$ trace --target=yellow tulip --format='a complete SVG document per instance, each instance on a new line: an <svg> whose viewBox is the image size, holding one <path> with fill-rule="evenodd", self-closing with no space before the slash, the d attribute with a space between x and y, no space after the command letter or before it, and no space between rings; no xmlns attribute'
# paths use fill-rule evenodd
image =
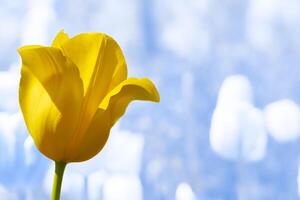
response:
<svg viewBox="0 0 300 200"><path fill-rule="evenodd" d="M127 66L121 49L114 39L104 33L83 33L70 38L61 30L50 47L36 45L20 47L18 51L22 59L22 66L19 93L19 101L26 125L39 151L49 158L59 163L79 162L87 160L96 155L104 146L108 138L110 130L115 123L124 113L129 103L134 100L142 100L159 102L160 97L153 83L148 78L127 78Z"/></svg>

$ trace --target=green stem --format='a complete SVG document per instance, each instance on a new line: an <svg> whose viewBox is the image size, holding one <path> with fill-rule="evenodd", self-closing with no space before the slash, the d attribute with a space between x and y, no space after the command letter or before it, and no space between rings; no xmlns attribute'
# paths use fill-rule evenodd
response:
<svg viewBox="0 0 300 200"><path fill-rule="evenodd" d="M60 196L62 183L64 171L66 166L66 163L62 162L59 162L55 161L55 171L53 184L52 191L52 200L60 200Z"/></svg>

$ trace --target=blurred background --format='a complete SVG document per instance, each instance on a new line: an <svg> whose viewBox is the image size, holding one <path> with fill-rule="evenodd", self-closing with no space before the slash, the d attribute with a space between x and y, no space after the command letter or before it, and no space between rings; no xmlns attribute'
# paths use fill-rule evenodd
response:
<svg viewBox="0 0 300 200"><path fill-rule="evenodd" d="M296 0L222 0L109 0L65 0L0 0L0 200L49 199L52 185L53 163L37 151L25 127L18 104L18 87L20 68L20 59L15 49L26 44L38 44L49 45L58 31L64 29L70 36L83 32L91 31L104 32L114 37L123 49L128 64L130 76L149 77L155 82L161 95L161 103L135 102L129 106L126 114L112 130L108 143L100 154L87 162L68 165L64 179L61 199L120 200L274 200L293 200L299 198L300 188L299 162L300 152L300 36L300 1Z"/></svg>

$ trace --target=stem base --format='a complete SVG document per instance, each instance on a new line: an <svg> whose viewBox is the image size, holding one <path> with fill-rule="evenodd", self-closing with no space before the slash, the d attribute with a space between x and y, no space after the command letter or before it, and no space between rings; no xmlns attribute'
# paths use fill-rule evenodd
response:
<svg viewBox="0 0 300 200"><path fill-rule="evenodd" d="M59 162L55 161L55 171L53 183L52 192L52 200L60 200L60 196L62 183L64 172L66 165L66 163L64 162Z"/></svg>

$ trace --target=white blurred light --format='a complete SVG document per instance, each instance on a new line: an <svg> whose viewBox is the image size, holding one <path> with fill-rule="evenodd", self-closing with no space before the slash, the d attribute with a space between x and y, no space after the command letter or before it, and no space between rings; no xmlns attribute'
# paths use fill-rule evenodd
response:
<svg viewBox="0 0 300 200"><path fill-rule="evenodd" d="M155 1L155 9L157 17L157 26L159 30L160 34L158 34L160 44L167 49L171 51L180 57L195 60L207 55L210 49L211 45L211 36L208 24L206 18L209 11L209 0L200 0L196 1L190 0L180 0L175 3L170 0L166 1Z"/></svg>
<svg viewBox="0 0 300 200"><path fill-rule="evenodd" d="M122 200L126 199L135 200L142 200L143 196L142 184L138 176L136 175L114 175L107 180L104 185L103 192L103 199L106 200Z"/></svg>
<svg viewBox="0 0 300 200"><path fill-rule="evenodd" d="M4 188L6 187L0 184L0 195L1 199L6 200L17 200L18 198L17 194L9 191L7 188Z"/></svg>
<svg viewBox="0 0 300 200"><path fill-rule="evenodd" d="M116 172L118 173L122 172L127 173L139 173L140 171L142 156L144 145L144 138L142 134L133 133L129 131L117 131L112 133L107 144L107 147L105 148L102 156L104 156L106 169L112 172Z"/></svg>
<svg viewBox="0 0 300 200"><path fill-rule="evenodd" d="M226 78L222 84L222 85L219 92L217 104L219 105L220 104L232 107L233 106L242 102L251 103L252 103L253 99L253 93L251 84L248 79L244 76L240 75L234 75Z"/></svg>
<svg viewBox="0 0 300 200"><path fill-rule="evenodd" d="M44 1L36 0L28 0L28 9L27 13L25 17L25 21L23 26L21 38L21 43L24 44L46 44L47 42L49 28L50 24L54 21L55 17L55 12L53 8L54 4L53 0L42 0Z"/></svg>
<svg viewBox="0 0 300 200"><path fill-rule="evenodd" d="M210 143L213 150L219 155L227 159L235 160L236 159L242 159L246 161L256 161L261 159L264 157L266 149L267 137L264 126L263 113L252 105L252 89L250 84L246 77L235 75L227 78L222 85L219 94L217 105L214 111L211 123L210 136Z"/></svg>
<svg viewBox="0 0 300 200"><path fill-rule="evenodd" d="M107 173L103 170L98 170L98 171L93 173L89 175L88 182L88 197L91 199L102 199L103 193L102 189L104 184L107 179L108 177L109 179L109 174Z"/></svg>
<svg viewBox="0 0 300 200"><path fill-rule="evenodd" d="M266 127L269 133L276 141L281 142L286 142L294 140L298 138L300 134L300 109L298 105L294 102L290 100L286 99L285 100L281 100L267 105L264 112L265 114Z"/></svg>
<svg viewBox="0 0 300 200"><path fill-rule="evenodd" d="M178 99L175 105L171 104L169 105L173 107L169 109L175 109L179 114L186 114L188 117L190 114L191 110L193 106L195 89L195 78L193 73L189 71L185 71L187 72L183 72L181 76L181 84L180 89L181 95Z"/></svg>
<svg viewBox="0 0 300 200"><path fill-rule="evenodd" d="M157 160L151 160L147 163L149 163L146 169L147 179L153 181L159 177L163 172L164 166L165 165L164 160L160 159L155 159Z"/></svg>
<svg viewBox="0 0 300 200"><path fill-rule="evenodd" d="M10 163L11 165L15 160L16 152L16 145L17 135L16 131L18 128L22 119L20 113L13 114L3 113L0 112L0 163L7 165Z"/></svg>
<svg viewBox="0 0 300 200"><path fill-rule="evenodd" d="M0 47L1 45L0 52L0 69L3 68L7 69L8 67L8 63L6 62L9 62L15 58L15 48L18 42L19 37L21 30L20 26L21 27L23 20L22 20L24 15L23 13L23 9L26 5L27 1L19 1L21 0L11 1L3 0L1 1L0 12L0 22L1 26L0 31Z"/></svg>
<svg viewBox="0 0 300 200"><path fill-rule="evenodd" d="M281 47L279 42L285 37L281 37L278 27L281 27L280 32L285 31L289 37L297 37L292 41L296 41L299 34L299 30L294 28L300 21L300 2L297 0L288 0L284 1L278 0L253 0L249 2L249 6L246 23L246 29L247 27L246 35L253 46L257 49L263 51L272 53L278 51Z"/></svg>
<svg viewBox="0 0 300 200"><path fill-rule="evenodd" d="M36 158L36 148L34 144L33 140L31 136L28 136L25 141L24 144L25 164L28 166L33 164Z"/></svg>
<svg viewBox="0 0 300 200"><path fill-rule="evenodd" d="M196 200L195 194L194 193L191 187L188 183L187 183L184 182L179 184L176 190L176 200Z"/></svg>
<svg viewBox="0 0 300 200"><path fill-rule="evenodd" d="M298 169L297 181L298 189L298 195L300 198L300 166L299 164Z"/></svg>
<svg viewBox="0 0 300 200"><path fill-rule="evenodd" d="M143 44L142 39L142 33L140 27L139 6L138 6L140 2L137 0L129 0L125 1L113 0L108 1L102 1L104 2L99 1L98 12L93 12L91 15L92 20L89 22L91 27L96 30L100 30L107 33L117 39L121 46L126 48L127 47L134 47L130 49L136 49L139 45ZM108 20L102 20L104 19L110 19ZM126 10L126 12L123 11Z"/></svg>
<svg viewBox="0 0 300 200"><path fill-rule="evenodd" d="M15 112L18 108L18 88L20 76L20 72L17 70L13 70L13 69L9 71L0 71L0 98L1 96L0 103L0 111L3 110L1 111Z"/></svg>

